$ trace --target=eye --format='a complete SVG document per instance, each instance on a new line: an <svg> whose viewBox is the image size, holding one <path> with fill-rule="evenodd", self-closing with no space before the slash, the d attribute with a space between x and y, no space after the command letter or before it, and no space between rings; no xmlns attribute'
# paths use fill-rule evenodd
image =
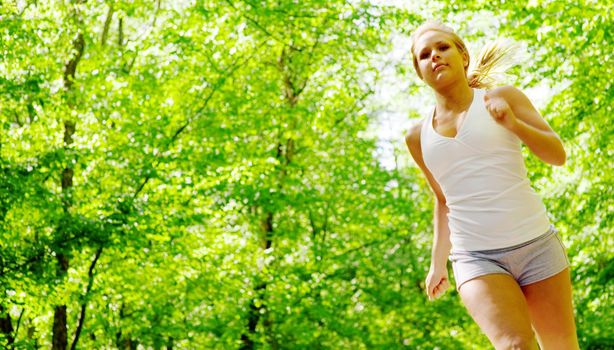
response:
<svg viewBox="0 0 614 350"><path fill-rule="evenodd" d="M427 52L423 52L425 53L421 53L419 57L421 59L425 59L429 57L429 53Z"/></svg>
<svg viewBox="0 0 614 350"><path fill-rule="evenodd" d="M442 44L444 45L439 46L439 50L442 51L444 51L450 48L451 47L447 44Z"/></svg>

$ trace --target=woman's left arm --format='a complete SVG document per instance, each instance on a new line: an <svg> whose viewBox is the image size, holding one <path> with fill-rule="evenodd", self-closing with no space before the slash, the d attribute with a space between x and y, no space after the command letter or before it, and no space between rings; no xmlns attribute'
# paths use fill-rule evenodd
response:
<svg viewBox="0 0 614 350"><path fill-rule="evenodd" d="M535 108L525 94L513 86L506 86L496 88L487 92L484 96L485 106L495 121L515 134L526 144L533 153L545 162L554 165L560 166L564 164L566 159L566 153L562 143L559 137L551 128Z"/></svg>

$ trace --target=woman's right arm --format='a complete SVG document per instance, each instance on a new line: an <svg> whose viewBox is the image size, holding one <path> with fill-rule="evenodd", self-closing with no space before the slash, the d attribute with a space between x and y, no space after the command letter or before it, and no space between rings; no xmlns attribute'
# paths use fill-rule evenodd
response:
<svg viewBox="0 0 614 350"><path fill-rule="evenodd" d="M431 257L431 262L429 271L426 281L426 291L430 300L434 300L443 294L449 287L449 283L447 265L447 260L451 249L450 234L447 215L449 211L446 200L440 187L426 166L423 160L420 140L421 122L420 122L411 127L405 139L410 153L417 164L424 174L431 188L435 195L434 220L434 233Z"/></svg>

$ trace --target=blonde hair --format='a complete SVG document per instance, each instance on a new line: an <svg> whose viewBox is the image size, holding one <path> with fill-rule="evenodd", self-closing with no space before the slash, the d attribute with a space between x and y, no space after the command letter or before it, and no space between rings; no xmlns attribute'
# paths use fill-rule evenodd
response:
<svg viewBox="0 0 614 350"><path fill-rule="evenodd" d="M424 23L415 30L411 37L411 51L414 68L418 76L423 79L418 66L418 60L414 51L416 42L420 36L429 31L436 31L444 33L450 37L461 54L465 53L468 57L469 63L465 70L469 86L473 88L484 89L490 89L497 85L501 77L514 63L514 57L515 45L498 40L485 46L479 54L474 68L469 69L471 62L469 53L463 40L455 33L453 29L439 22L430 20Z"/></svg>

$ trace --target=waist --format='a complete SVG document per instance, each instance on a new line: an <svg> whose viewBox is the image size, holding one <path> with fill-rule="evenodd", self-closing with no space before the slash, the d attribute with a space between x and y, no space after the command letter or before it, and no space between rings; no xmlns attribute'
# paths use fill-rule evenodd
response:
<svg viewBox="0 0 614 350"><path fill-rule="evenodd" d="M520 204L509 210L498 208L485 207L478 211L472 210L463 211L450 207L448 214L448 224L450 231L450 240L454 249L466 251L477 251L509 247L526 242L537 237L545 232L550 225L545 206L541 202L530 205L524 205Z"/></svg>
<svg viewBox="0 0 614 350"><path fill-rule="evenodd" d="M460 249L452 249L451 254L469 252L475 252L489 254L498 253L502 253L518 249L539 241L544 240L548 238L554 234L558 233L558 230L553 226L555 225L550 225L546 232L536 237L521 243L501 248L480 250L473 250L469 251Z"/></svg>

